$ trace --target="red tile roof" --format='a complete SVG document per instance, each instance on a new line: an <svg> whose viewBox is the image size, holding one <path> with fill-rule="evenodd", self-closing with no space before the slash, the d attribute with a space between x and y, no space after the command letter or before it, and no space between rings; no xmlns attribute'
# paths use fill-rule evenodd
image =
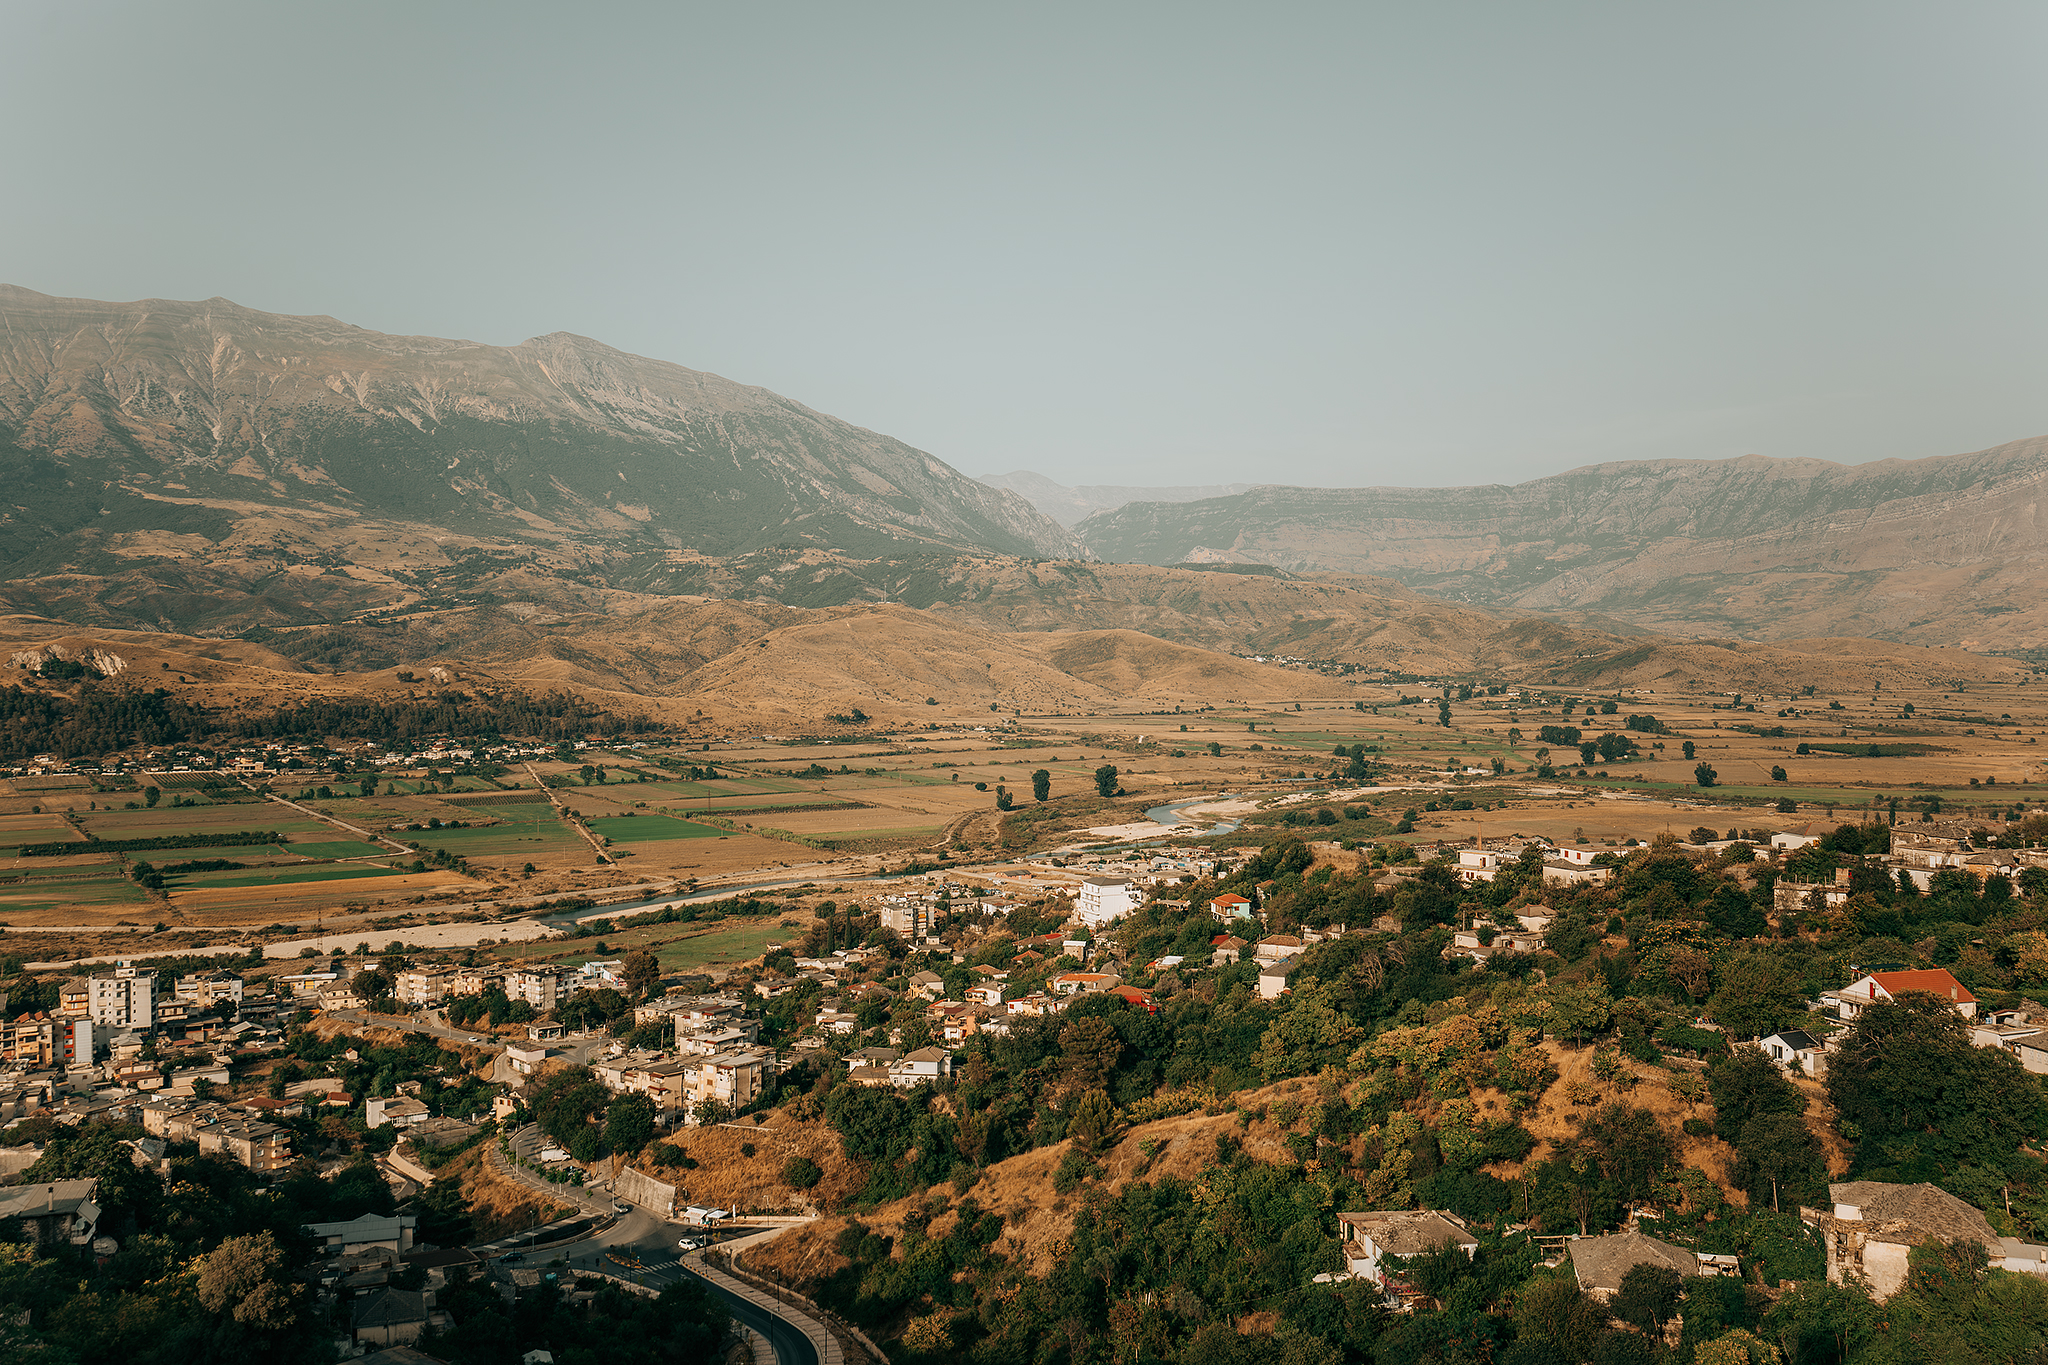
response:
<svg viewBox="0 0 2048 1365"><path fill-rule="evenodd" d="M1976 998L1946 970L1934 969L1870 973L1871 979L1889 995L1896 996L1905 992L1922 992L1953 1000L1957 1003L1974 1003Z"/></svg>

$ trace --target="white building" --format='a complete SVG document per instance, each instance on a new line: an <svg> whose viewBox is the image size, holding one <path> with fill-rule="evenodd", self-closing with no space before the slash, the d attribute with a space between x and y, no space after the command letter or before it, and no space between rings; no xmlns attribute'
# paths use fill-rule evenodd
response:
<svg viewBox="0 0 2048 1365"><path fill-rule="evenodd" d="M113 973L92 976L88 980L88 1014L94 1023L112 1027L147 1030L153 1027L155 1020L154 996L155 976L154 972L139 972L126 962L121 962Z"/></svg>
<svg viewBox="0 0 2048 1365"><path fill-rule="evenodd" d="M1092 876L1082 882L1077 899L1076 917L1091 928L1101 928L1134 912L1140 904L1141 894L1135 883L1127 879Z"/></svg>

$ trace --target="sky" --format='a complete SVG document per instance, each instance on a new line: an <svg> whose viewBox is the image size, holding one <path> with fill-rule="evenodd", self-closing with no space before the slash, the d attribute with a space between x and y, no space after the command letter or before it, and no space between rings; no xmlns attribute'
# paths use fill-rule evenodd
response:
<svg viewBox="0 0 2048 1365"><path fill-rule="evenodd" d="M1767 3L1094 4L264 4L11 1L0 8L0 124L11 131L0 210L0 279L50 294L105 299L226 297L263 311L331 315L374 330L509 343L560 330L761 386L925 449L969 475L1032 469L1065 483L1506 484L1597 461L1762 455L1856 462L1941 455L2046 434L2048 103L2038 88L2048 17L2042 4Z"/></svg>

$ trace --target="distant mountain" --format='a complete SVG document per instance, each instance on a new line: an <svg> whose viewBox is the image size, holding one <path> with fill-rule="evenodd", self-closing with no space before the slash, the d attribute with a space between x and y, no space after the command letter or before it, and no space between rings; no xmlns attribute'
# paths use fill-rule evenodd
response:
<svg viewBox="0 0 2048 1365"><path fill-rule="evenodd" d="M1860 636L1975 649L2048 647L2048 496L2048 437L1967 455L1847 466L1814 460L1642 461L1591 466L1509 487L1329 489L1263 486L1238 495L1185 503L1141 502L1089 517L1076 531L1097 555L1108 561L1165 564L1199 560L1262 563L1297 572L1330 571L1382 575L1434 595L1499 611L1590 614L1666 633L1774 638Z"/></svg>
<svg viewBox="0 0 2048 1365"><path fill-rule="evenodd" d="M57 298L0 285L0 569L7 606L75 619L220 631L444 597L505 569L587 579L613 560L718 557L779 545L875 556L966 550L1067 557L1081 553L1075 540L1019 496L967 479L933 456L762 390L560 332L510 347L374 333L327 318L269 315L225 301L108 303Z"/></svg>
<svg viewBox="0 0 2048 1365"><path fill-rule="evenodd" d="M1028 499L1037 510L1069 529L1094 512L1114 509L1133 502L1179 503L1239 494L1250 490L1255 485L1237 484L1172 487L1147 487L1104 485L1065 486L1033 471L1015 471L1006 475L980 476L977 481L994 488L1012 491Z"/></svg>

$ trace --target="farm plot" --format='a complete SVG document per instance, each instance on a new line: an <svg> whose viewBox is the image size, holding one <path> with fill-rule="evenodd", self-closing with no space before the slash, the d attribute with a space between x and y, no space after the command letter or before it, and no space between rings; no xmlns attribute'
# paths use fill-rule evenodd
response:
<svg viewBox="0 0 2048 1365"><path fill-rule="evenodd" d="M471 815L498 820L497 824L474 828L452 829L447 828L405 831L403 837L408 841L428 848L445 848L448 852L466 857L532 857L539 854L587 852L587 847L576 833L563 824L549 804L527 803L503 806L475 805L466 808Z"/></svg>
<svg viewBox="0 0 2048 1365"><path fill-rule="evenodd" d="M641 843L710 837L715 837L726 832L707 825L662 815L636 815L601 816L589 822L593 832L616 843Z"/></svg>
<svg viewBox="0 0 2048 1365"><path fill-rule="evenodd" d="M129 812L101 812L83 816L85 827L99 839L186 838L201 842L206 836L252 829L273 830L286 835L323 833L330 827L284 807L271 804L262 810L239 806Z"/></svg>
<svg viewBox="0 0 2048 1365"><path fill-rule="evenodd" d="M310 858L323 859L341 859L374 856L389 851L365 842L348 840L336 840L317 842L300 842L295 840L286 848L288 853Z"/></svg>
<svg viewBox="0 0 2048 1365"><path fill-rule="evenodd" d="M409 875L406 869L376 866L367 867L320 865L261 869L234 870L188 874L172 879L173 889L204 888L227 888L288 885L326 881L344 881Z"/></svg>
<svg viewBox="0 0 2048 1365"><path fill-rule="evenodd" d="M11 913L85 908L90 909L139 907L148 905L148 897L143 889L127 878L115 876L75 876L71 877L29 877L0 880L0 912Z"/></svg>

